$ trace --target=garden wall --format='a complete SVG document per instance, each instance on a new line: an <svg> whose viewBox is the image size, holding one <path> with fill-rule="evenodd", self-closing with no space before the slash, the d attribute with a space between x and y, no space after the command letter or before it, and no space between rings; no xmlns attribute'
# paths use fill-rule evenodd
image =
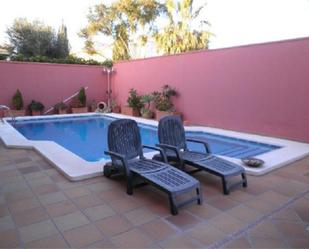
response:
<svg viewBox="0 0 309 249"><path fill-rule="evenodd" d="M20 89L23 95L25 104L28 105L32 99L42 102L45 105L46 109L50 107L75 93L83 86L88 86L87 95L88 102L90 102L94 99L98 101L106 100L107 81L107 77L102 71L102 66L73 65L59 64L37 63L15 62L8 62L0 61L0 104L10 105L11 99L17 88Z"/></svg>
<svg viewBox="0 0 309 249"><path fill-rule="evenodd" d="M180 94L179 98L175 101L177 109L184 114L184 119L191 123L259 134L282 137L295 140L309 142L309 38L293 40L207 51L188 53L179 55L159 57L141 60L121 62L115 65L116 73L113 79L113 91L119 103L126 104L129 88L136 88L141 94L158 90L165 84L169 84L177 89Z"/></svg>

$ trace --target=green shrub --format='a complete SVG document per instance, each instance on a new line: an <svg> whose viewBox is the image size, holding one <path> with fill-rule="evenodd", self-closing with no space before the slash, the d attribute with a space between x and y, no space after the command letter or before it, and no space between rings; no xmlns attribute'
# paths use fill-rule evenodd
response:
<svg viewBox="0 0 309 249"><path fill-rule="evenodd" d="M138 95L136 90L132 88L129 92L129 96L127 100L128 106L132 108L136 108L140 109L143 105L141 102L141 96Z"/></svg>
<svg viewBox="0 0 309 249"><path fill-rule="evenodd" d="M29 107L30 110L35 111L44 111L42 110L46 107L40 102L39 102L32 100L28 107Z"/></svg>
<svg viewBox="0 0 309 249"><path fill-rule="evenodd" d="M72 64L91 65L100 65L105 66L110 68L113 66L113 62L111 60L107 60L103 62L99 62L91 59L86 60L86 59L81 58L71 55L65 58L51 58L44 56L37 56L27 57L20 54L18 54L10 57L11 62L12 61L16 61L35 62L49 63L68 64Z"/></svg>
<svg viewBox="0 0 309 249"><path fill-rule="evenodd" d="M86 107L86 101L87 99L85 89L86 88L82 87L79 92L77 96L77 98L80 104L80 107Z"/></svg>
<svg viewBox="0 0 309 249"><path fill-rule="evenodd" d="M54 107L54 108L56 111L63 110L67 109L67 105L65 103L61 102L57 103Z"/></svg>
<svg viewBox="0 0 309 249"><path fill-rule="evenodd" d="M162 111L173 111L174 107L171 98L173 96L177 96L177 91L168 85L163 86L163 87L161 92L155 92L153 93L154 99L154 103L157 110Z"/></svg>
<svg viewBox="0 0 309 249"><path fill-rule="evenodd" d="M17 90L13 97L12 98L12 105L15 110L22 110L24 105L23 102L23 98L21 93L19 89L17 89Z"/></svg>

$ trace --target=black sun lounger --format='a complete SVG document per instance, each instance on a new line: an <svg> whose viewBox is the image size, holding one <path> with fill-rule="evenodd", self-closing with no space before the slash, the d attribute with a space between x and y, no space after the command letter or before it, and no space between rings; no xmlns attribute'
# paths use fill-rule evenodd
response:
<svg viewBox="0 0 309 249"><path fill-rule="evenodd" d="M184 128L180 117L174 116L167 116L160 119L158 130L159 142L158 147L162 148L166 153L168 161L176 163L176 166L183 170L184 170L185 163L198 169L191 172L194 172L202 170L214 175L221 177L223 188L223 194L229 194L231 189L240 186L247 187L247 183L246 174L244 168L236 164L213 155L211 153L209 146L205 141L194 139L186 138ZM204 145L205 151L204 153L189 150L187 146L187 142L198 143ZM231 177L241 175L241 180L235 183L231 183ZM155 155L153 159L161 161L162 157L159 155Z"/></svg>
<svg viewBox="0 0 309 249"><path fill-rule="evenodd" d="M167 193L169 197L171 212L175 216L178 212L178 208L192 202L202 203L202 198L199 181L184 172L169 165L163 150L159 148L149 146L141 145L141 139L139 129L136 122L134 120L126 119L121 119L112 122L109 126L108 131L108 144L109 150L104 153L110 155L113 163L104 165L104 175L110 177L115 172L121 170L125 172L127 183L127 193L132 196L133 192L135 176L150 184ZM143 148L145 148L159 151L164 162L144 158ZM175 197L187 192L193 192L195 196L183 201L177 201Z"/></svg>

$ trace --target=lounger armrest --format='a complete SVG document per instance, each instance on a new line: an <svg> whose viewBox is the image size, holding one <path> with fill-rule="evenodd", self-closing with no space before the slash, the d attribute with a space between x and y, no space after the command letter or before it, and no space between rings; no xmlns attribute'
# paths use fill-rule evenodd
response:
<svg viewBox="0 0 309 249"><path fill-rule="evenodd" d="M189 142L203 144L205 148L206 153L209 153L210 155L211 151L209 144L206 142L201 140L189 138L186 138L186 141Z"/></svg>
<svg viewBox="0 0 309 249"><path fill-rule="evenodd" d="M142 145L143 148L147 148L153 150L159 151L161 155L161 156L166 164L167 163L168 163L166 155L163 149L157 147L145 145Z"/></svg>
<svg viewBox="0 0 309 249"><path fill-rule="evenodd" d="M109 151L105 151L104 154L107 155L112 156L110 157L115 157L115 158L120 160L122 162L123 166L125 166L127 169L126 165L127 167L127 161L125 157L125 156L115 152Z"/></svg>
<svg viewBox="0 0 309 249"><path fill-rule="evenodd" d="M163 150L167 150L166 149L174 151L176 155L177 159L179 162L182 168L184 164L183 165L183 160L179 152L179 149L175 146L170 145L166 144L159 143L161 144L156 144L156 146L162 148Z"/></svg>

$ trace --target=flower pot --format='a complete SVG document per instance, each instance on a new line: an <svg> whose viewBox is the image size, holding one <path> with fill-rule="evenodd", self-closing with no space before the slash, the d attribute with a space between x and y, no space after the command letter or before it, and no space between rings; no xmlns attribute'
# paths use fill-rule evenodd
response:
<svg viewBox="0 0 309 249"><path fill-rule="evenodd" d="M178 112L176 112L162 111L156 110L156 120L157 120L159 121L162 117L167 116L180 116L182 115Z"/></svg>
<svg viewBox="0 0 309 249"><path fill-rule="evenodd" d="M144 112L146 113L142 113L141 116L146 119L152 119L154 117L154 113L152 112Z"/></svg>
<svg viewBox="0 0 309 249"><path fill-rule="evenodd" d="M139 109L130 107L128 106L123 106L121 109L121 113L127 115L138 117L140 116L140 112Z"/></svg>
<svg viewBox="0 0 309 249"><path fill-rule="evenodd" d="M35 110L31 110L32 114L32 116L40 116L41 115L41 111Z"/></svg>
<svg viewBox="0 0 309 249"><path fill-rule="evenodd" d="M88 112L88 108L87 107L83 107L73 108L72 106L72 113L76 114L81 113L87 113Z"/></svg>
<svg viewBox="0 0 309 249"><path fill-rule="evenodd" d="M15 117L21 116L25 116L26 114L26 110L11 110L12 115ZM5 114L6 118L8 116L10 116L10 112L8 111L6 111Z"/></svg>
<svg viewBox="0 0 309 249"><path fill-rule="evenodd" d="M115 113L120 113L121 111L121 110L120 106L116 106L112 108L112 112Z"/></svg>
<svg viewBox="0 0 309 249"><path fill-rule="evenodd" d="M58 114L64 115L62 114L67 114L67 109L59 109L58 112Z"/></svg>

